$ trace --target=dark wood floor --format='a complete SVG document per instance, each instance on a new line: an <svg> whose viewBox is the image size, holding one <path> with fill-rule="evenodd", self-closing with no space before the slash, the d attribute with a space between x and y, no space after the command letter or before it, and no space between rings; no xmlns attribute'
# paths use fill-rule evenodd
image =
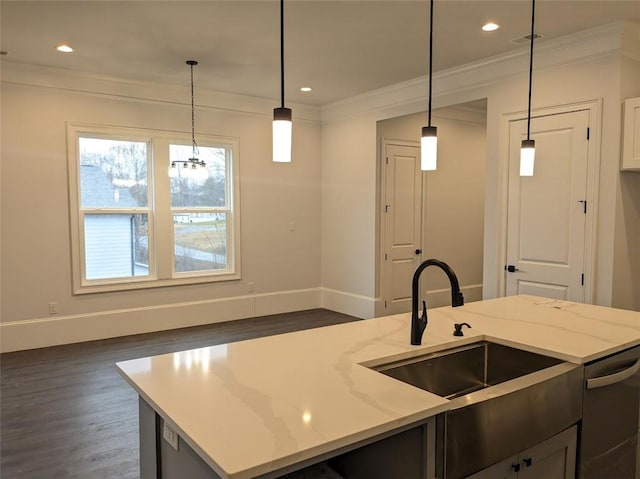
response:
<svg viewBox="0 0 640 479"><path fill-rule="evenodd" d="M118 361L172 352L351 321L356 318L324 310L311 310L192 328L5 354L0 356L0 478L5 479L137 479L139 475L137 395L117 372L113 363Z"/></svg>

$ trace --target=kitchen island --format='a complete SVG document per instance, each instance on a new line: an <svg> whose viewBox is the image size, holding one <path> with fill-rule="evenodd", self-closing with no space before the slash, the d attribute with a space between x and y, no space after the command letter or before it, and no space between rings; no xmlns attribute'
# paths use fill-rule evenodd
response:
<svg viewBox="0 0 640 479"><path fill-rule="evenodd" d="M449 408L449 400L381 374L370 367L483 340L487 340L579 364L595 360L640 344L640 313L529 296L515 296L473 303L457 308L447 307L429 310L429 323L420 346L409 345L410 314L402 314L117 363L120 371L140 396L141 476L155 477L160 466L158 450L171 442L183 444L213 473L210 477L232 478L275 477L373 441L428 424L429 420ZM462 337L453 336L454 323L469 323ZM160 430L169 441L158 439L155 430Z"/></svg>

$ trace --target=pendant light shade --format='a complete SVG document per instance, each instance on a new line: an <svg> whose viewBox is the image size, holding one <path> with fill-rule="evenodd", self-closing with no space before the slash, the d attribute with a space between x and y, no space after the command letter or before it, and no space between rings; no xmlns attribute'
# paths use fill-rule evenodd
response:
<svg viewBox="0 0 640 479"><path fill-rule="evenodd" d="M535 141L530 138L531 108L532 86L533 62L533 51L535 35L535 0L532 0L531 30L530 41L529 85L528 102L527 125L527 139L522 141L520 157L520 176L534 176L535 151Z"/></svg>
<svg viewBox="0 0 640 479"><path fill-rule="evenodd" d="M437 168L437 127L433 126L427 126L422 128L421 145L421 170L426 171L435 171Z"/></svg>
<svg viewBox="0 0 640 479"><path fill-rule="evenodd" d="M430 17L429 40L429 76L428 105L428 126L422 128L421 141L421 170L426 171L432 171L437 169L437 127L431 125L432 93L432 69L433 47L433 14L434 0L430 0Z"/></svg>
<svg viewBox="0 0 640 479"><path fill-rule="evenodd" d="M291 109L282 107L274 109L273 132L273 162L291 162L292 125L292 114Z"/></svg>
<svg viewBox="0 0 640 479"><path fill-rule="evenodd" d="M292 113L291 109L285 107L284 94L284 0L280 0L280 43L281 85L281 106L274 109L273 126L273 162L291 162L292 126Z"/></svg>
<svg viewBox="0 0 640 479"><path fill-rule="evenodd" d="M535 140L523 140L522 143L520 155L520 176L533 176L534 172L535 150Z"/></svg>

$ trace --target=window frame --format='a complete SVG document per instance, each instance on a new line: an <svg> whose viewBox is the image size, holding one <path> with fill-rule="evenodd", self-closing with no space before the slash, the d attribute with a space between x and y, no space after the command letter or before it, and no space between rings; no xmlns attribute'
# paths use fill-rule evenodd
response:
<svg viewBox="0 0 640 479"><path fill-rule="evenodd" d="M221 282L241 279L239 168L239 142L237 138L198 134L198 145L202 147L221 147L225 149L226 204L224 208L186 208L199 211L223 210L227 215L227 268L223 270L209 270L189 272L176 272L173 215L174 209L171 205L169 172L169 144L191 145L191 137L189 133L161 130L74 123L67 123L67 152L68 162L73 294L82 294L115 291L121 291L177 285ZM79 142L81 137L128 141L139 141L147 143L147 182L148 200L147 207L105 208L83 208L81 204ZM84 224L84 217L88 214L120 214L129 213L147 213L148 233L149 275L112 278L86 279Z"/></svg>

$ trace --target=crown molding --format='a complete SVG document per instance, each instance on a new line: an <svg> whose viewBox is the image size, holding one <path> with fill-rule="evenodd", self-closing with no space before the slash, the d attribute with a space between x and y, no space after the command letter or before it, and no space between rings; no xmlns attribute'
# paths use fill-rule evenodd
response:
<svg viewBox="0 0 640 479"><path fill-rule="evenodd" d="M13 84L109 98L121 100L171 104L190 107L190 99L187 86L130 80L63 69L11 61L2 59L0 77L3 84ZM273 110L278 104L277 100L197 88L196 107L213 109L225 112L246 114L271 117ZM294 120L320 122L320 108L312 105L291 104Z"/></svg>
<svg viewBox="0 0 640 479"><path fill-rule="evenodd" d="M472 105L469 103L454 105L439 109L432 112L433 119L443 119L486 125L487 113L486 102L481 106Z"/></svg>
<svg viewBox="0 0 640 479"><path fill-rule="evenodd" d="M614 54L621 54L623 46L622 37L625 28L635 28L624 22L616 22L558 38L542 40L535 46L535 70L549 69L562 65L590 60ZM433 75L433 98L480 88L503 81L505 78L527 74L528 69L529 47L523 47L517 50L435 73ZM421 77L371 91L321 107L322 123L327 123L362 114L373 114L395 107L421 104L426 107L426 93L428 89L428 76Z"/></svg>
<svg viewBox="0 0 640 479"><path fill-rule="evenodd" d="M3 83L53 89L81 94L87 94L130 101L170 103L185 106L189 105L185 86L137 81L18 62L2 59L0 76ZM585 61L616 53L640 61L640 48L635 40L640 37L640 26L630 22L615 22L606 25L558 38L540 40L535 50L535 69L540 70L580 61ZM298 104L291 104L295 120L326 123L362 114L373 114L393 108L409 108L419 111L425 110L428 79L427 75L371 91L337 102L321 106ZM506 78L525 74L527 69L529 48L525 46L517 50L435 73L433 77L433 96L436 100L446 95L477 89L502 81ZM197 107L229 112L271 117L272 111L277 104L277 100L202 89L198 91Z"/></svg>

